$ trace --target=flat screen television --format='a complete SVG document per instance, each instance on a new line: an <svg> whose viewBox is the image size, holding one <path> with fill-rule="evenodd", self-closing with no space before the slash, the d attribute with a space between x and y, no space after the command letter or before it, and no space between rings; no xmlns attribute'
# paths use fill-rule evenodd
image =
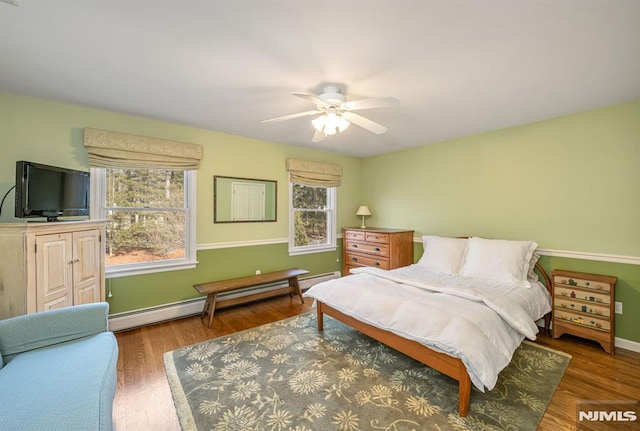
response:
<svg viewBox="0 0 640 431"><path fill-rule="evenodd" d="M25 161L17 161L16 167L15 216L19 218L46 217L48 221L56 221L58 217L89 216L90 174L87 172L74 170Z"/></svg>

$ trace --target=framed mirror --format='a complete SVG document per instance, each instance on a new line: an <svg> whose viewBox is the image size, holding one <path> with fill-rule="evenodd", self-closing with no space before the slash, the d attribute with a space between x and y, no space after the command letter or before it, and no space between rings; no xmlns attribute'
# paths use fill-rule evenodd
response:
<svg viewBox="0 0 640 431"><path fill-rule="evenodd" d="M277 218L277 181L269 180L220 176L214 176L214 223L264 222L275 222Z"/></svg>

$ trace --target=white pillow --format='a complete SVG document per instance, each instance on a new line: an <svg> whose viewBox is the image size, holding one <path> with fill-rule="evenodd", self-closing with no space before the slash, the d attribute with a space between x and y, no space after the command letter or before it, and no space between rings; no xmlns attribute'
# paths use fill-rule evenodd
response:
<svg viewBox="0 0 640 431"><path fill-rule="evenodd" d="M466 249L467 239L444 237L425 235L423 239L424 254L416 264L420 266L435 272L457 275L461 266L464 255Z"/></svg>
<svg viewBox="0 0 640 431"><path fill-rule="evenodd" d="M535 266L540 257L540 255L534 251L530 260L529 264L529 268L527 278L530 281L538 281L539 279L538 275L534 272Z"/></svg>
<svg viewBox="0 0 640 431"><path fill-rule="evenodd" d="M493 240L473 237L468 240L466 255L460 271L460 276L491 280L503 283L514 284L526 287L531 287L527 280L532 254L539 244L529 241Z"/></svg>

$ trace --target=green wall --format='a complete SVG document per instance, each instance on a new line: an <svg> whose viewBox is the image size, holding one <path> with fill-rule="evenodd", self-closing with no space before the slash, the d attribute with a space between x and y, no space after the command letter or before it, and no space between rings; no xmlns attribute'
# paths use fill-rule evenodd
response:
<svg viewBox="0 0 640 431"><path fill-rule="evenodd" d="M289 257L286 243L288 236L288 178L285 165L287 157L339 164L343 167L342 185L338 189L338 227L357 224L358 218L354 215L359 201L361 160L332 153L257 140L105 111L4 93L0 93L0 198L15 182L15 160L27 160L76 169L88 169L87 155L82 143L84 126L200 144L204 147L204 156L197 174L197 258L199 263L196 269L165 272L153 274L109 279L107 284L114 296L109 300L111 314L159 305L197 297L193 284L229 277L254 274L257 269L265 271L297 266L307 269L312 274L323 273L342 269L335 252ZM213 224L213 175L267 179L277 181L277 222ZM20 222L13 215L13 191L5 202L0 222ZM263 242L276 244L219 248L221 243L232 243Z"/></svg>
<svg viewBox="0 0 640 431"><path fill-rule="evenodd" d="M629 257L638 264L625 264L547 256L540 260L547 271L558 268L618 276L616 300L623 302L624 314L616 316L616 336L640 342L640 99L628 103L517 127L482 134L364 159L362 169L362 201L374 213L368 223L372 225L416 229L416 236L427 234L455 236L474 235L495 238L536 240L543 250L578 252Z"/></svg>

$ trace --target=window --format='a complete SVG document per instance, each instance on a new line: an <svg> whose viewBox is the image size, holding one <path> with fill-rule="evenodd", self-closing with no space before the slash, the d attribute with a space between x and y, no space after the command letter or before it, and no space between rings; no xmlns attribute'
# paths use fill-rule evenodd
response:
<svg viewBox="0 0 640 431"><path fill-rule="evenodd" d="M328 187L308 186L290 182L290 215L289 254L293 255L332 250L336 249L336 236L335 232L336 216L336 187Z"/></svg>
<svg viewBox="0 0 640 431"><path fill-rule="evenodd" d="M107 219L105 244L106 252L106 272L112 276L121 276L195 267L195 188L196 170L143 169L127 168L91 168L92 191L91 218Z"/></svg>

